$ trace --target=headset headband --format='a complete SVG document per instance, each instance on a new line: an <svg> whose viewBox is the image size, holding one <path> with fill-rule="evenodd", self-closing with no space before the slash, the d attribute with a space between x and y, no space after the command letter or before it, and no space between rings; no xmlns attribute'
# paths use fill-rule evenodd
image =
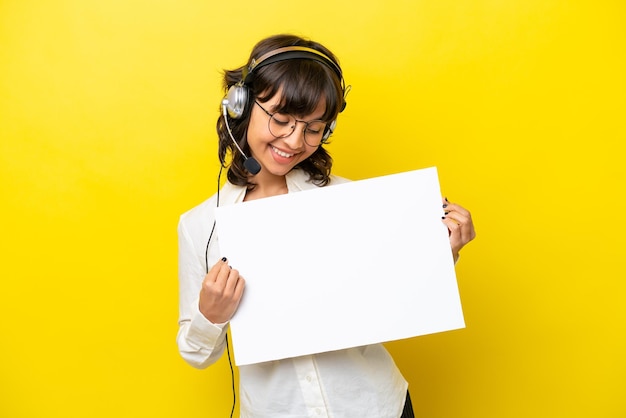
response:
<svg viewBox="0 0 626 418"><path fill-rule="evenodd" d="M312 48L296 46L289 47L284 47L273 50L263 55L257 59L253 59L248 67L244 71L242 79L244 84L249 84L252 80L254 71L267 65L281 61L299 58L313 60L324 64L336 73L343 86L343 78L341 69L334 61L324 54Z"/></svg>

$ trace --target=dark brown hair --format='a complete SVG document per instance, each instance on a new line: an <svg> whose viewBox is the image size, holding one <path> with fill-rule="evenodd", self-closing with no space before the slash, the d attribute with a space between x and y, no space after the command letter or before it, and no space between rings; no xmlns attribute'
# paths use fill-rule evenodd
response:
<svg viewBox="0 0 626 418"><path fill-rule="evenodd" d="M277 112L292 114L296 116L304 116L313 112L322 98L326 103L325 112L321 119L329 122L334 121L344 105L344 91L343 80L328 66L312 59L289 59L260 67L254 72L252 81L247 83L248 95L245 111L241 118L228 120L233 136L237 139L244 153L249 156L250 150L246 137L252 107L255 99L264 102L270 99L280 90L282 95ZM317 50L331 59L338 65L336 57L321 44L293 35L284 34L269 37L256 44L246 65L237 69L224 71L223 87L225 92L231 87L241 81L244 74L252 61L271 51L288 46L301 46ZM233 144L224 121L224 114L217 120L217 130L219 138L218 156L222 166L227 167L226 156L229 151L231 158L227 174L228 180L235 185L246 185L250 190L255 186L243 164L244 158ZM329 184L332 159L321 144L311 156L296 166L309 174L311 181L320 186Z"/></svg>

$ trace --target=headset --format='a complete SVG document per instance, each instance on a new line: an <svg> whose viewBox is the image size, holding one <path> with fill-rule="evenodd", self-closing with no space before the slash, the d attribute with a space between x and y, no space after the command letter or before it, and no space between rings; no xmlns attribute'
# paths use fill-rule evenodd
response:
<svg viewBox="0 0 626 418"><path fill-rule="evenodd" d="M251 63L242 71L242 79L237 83L230 87L222 103L225 112L233 119L239 119L245 114L249 99L250 94L248 86L252 83L256 71L263 67L277 62L294 59L304 59L316 61L330 68L337 76L341 85L343 96L343 100L340 110L341 113L346 107L345 97L347 92L341 69L338 64L326 55L312 48L297 46L289 46L276 49L268 52L257 59L252 59ZM326 141L330 137L336 126L336 118L329 125L323 137L322 142Z"/></svg>
<svg viewBox="0 0 626 418"><path fill-rule="evenodd" d="M289 46L276 49L268 52L257 59L252 59L251 63L242 70L242 79L237 83L229 88L227 94L222 100L221 106L227 131L232 141L244 158L244 166L251 174L256 175L261 170L261 166L252 156L248 157L243 151L234 137L227 118L239 119L244 116L250 97L249 86L252 82L256 71L263 67L277 62L294 59L304 59L317 61L331 69L339 79L342 91L342 102L340 108L341 113L346 107L345 98L351 87L346 88L341 69L338 64L326 55L312 48L296 46ZM231 379L233 402L230 416L233 417L236 401L236 394L234 380L234 373L231 360L228 336L226 336L226 347L231 374ZM209 270L208 256L209 248L217 223L214 221L207 243L205 251L205 266L207 274ZM336 127L336 119L330 123L323 136L322 143L328 139ZM217 194L217 207L219 207L220 178L224 167L222 164L218 177Z"/></svg>

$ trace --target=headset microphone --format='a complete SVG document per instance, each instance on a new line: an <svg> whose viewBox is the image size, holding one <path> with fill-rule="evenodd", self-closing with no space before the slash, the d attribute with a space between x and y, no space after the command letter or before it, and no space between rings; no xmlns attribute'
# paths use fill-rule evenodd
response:
<svg viewBox="0 0 626 418"><path fill-rule="evenodd" d="M243 164L247 171L254 175L259 174L261 167L257 160L252 157L247 157L235 139L232 133L229 125L228 120L227 108L229 103L228 99L222 99L222 108L224 119L228 133L232 141L238 150L244 158L244 164Z"/></svg>

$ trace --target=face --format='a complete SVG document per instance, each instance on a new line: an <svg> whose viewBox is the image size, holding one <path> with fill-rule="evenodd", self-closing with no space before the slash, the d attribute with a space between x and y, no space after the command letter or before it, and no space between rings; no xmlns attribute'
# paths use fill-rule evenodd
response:
<svg viewBox="0 0 626 418"><path fill-rule="evenodd" d="M317 146L312 147L306 144L304 140L305 123L297 123L294 132L287 137L277 138L270 133L268 126L270 117L257 104L253 104L251 116L248 128L247 139L252 155L261 165L263 175L284 176L299 163L305 160L317 150ZM325 111L325 103L322 99L312 114L297 118L306 121L321 119ZM277 107L280 103L281 93L280 91L268 101L260 104L270 113L275 113Z"/></svg>

